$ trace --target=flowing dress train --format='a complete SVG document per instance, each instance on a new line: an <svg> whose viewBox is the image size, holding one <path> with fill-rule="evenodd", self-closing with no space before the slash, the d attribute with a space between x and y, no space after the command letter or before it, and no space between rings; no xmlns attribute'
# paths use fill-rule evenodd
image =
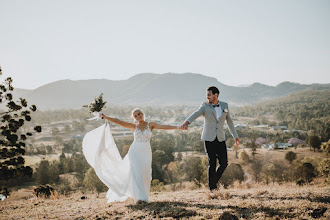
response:
<svg viewBox="0 0 330 220"><path fill-rule="evenodd" d="M152 156L150 142L152 133L148 124L146 129L142 131L137 126L134 132L134 140L126 156L122 159L111 133L110 124L111 123L107 122L105 124L87 133L83 140L82 149L88 163L94 168L96 173L99 178L109 189L106 196L109 202L119 201L123 201L130 197L136 202L140 200L149 202L150 186L152 175L151 164Z"/></svg>

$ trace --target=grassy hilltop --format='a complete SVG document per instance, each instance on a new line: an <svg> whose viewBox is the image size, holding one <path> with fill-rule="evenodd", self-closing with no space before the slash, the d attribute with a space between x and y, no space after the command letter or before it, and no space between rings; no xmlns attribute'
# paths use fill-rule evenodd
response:
<svg viewBox="0 0 330 220"><path fill-rule="evenodd" d="M17 191L9 198L1 203L1 219L52 219L56 218L61 219L157 219L161 218L172 219L218 219L221 215L223 219L231 219L224 217L229 213L241 219L310 219L314 217L321 219L329 219L330 215L330 188L319 185L300 187L291 184L275 185L255 185L251 188L245 184L239 184L229 189L220 189L216 198L210 199L206 188L198 189L191 189L188 187L179 191L152 192L150 198L150 203L137 205L130 199L124 202L106 203L105 193L97 194L91 194L75 193L68 196L52 196L50 199L38 198L32 195L32 190L24 189Z"/></svg>

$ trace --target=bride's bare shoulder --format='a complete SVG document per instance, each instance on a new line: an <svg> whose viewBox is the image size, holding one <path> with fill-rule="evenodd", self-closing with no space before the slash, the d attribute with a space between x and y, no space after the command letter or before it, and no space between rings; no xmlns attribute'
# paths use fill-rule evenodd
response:
<svg viewBox="0 0 330 220"><path fill-rule="evenodd" d="M149 122L149 128L153 129L154 128L159 124L155 122Z"/></svg>
<svg viewBox="0 0 330 220"><path fill-rule="evenodd" d="M158 123L152 122L148 122L149 126L149 127L154 126Z"/></svg>

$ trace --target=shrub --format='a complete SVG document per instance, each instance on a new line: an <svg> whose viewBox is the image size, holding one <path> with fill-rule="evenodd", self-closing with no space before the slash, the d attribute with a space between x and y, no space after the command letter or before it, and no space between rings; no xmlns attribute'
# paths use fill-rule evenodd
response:
<svg viewBox="0 0 330 220"><path fill-rule="evenodd" d="M313 135L314 136L310 136L308 140L309 145L313 147L315 153L315 149L320 149L321 142L321 138L320 140L319 136Z"/></svg>
<svg viewBox="0 0 330 220"><path fill-rule="evenodd" d="M320 174L324 177L325 177L325 182L330 183L330 159L328 158L324 158L319 164L319 166L317 168Z"/></svg>
<svg viewBox="0 0 330 220"><path fill-rule="evenodd" d="M101 192L105 192L107 190L107 186L102 182L101 181L96 174L94 169L91 167L87 172L86 174L83 182L86 189L91 191L95 191L94 190L99 193Z"/></svg>
<svg viewBox="0 0 330 220"><path fill-rule="evenodd" d="M305 182L303 179L300 179L296 181L296 183L297 185L302 186L306 183Z"/></svg>
<svg viewBox="0 0 330 220"><path fill-rule="evenodd" d="M163 166L162 170L164 175L165 181L168 183L175 183L179 181L181 181L181 175L179 171L179 163L177 162L171 162L168 164Z"/></svg>
<svg viewBox="0 0 330 220"><path fill-rule="evenodd" d="M60 194L65 195L69 194L73 189L72 188L69 181L65 179L61 180L61 183L58 185L57 190Z"/></svg>
<svg viewBox="0 0 330 220"><path fill-rule="evenodd" d="M230 164L224 172L220 180L220 183L226 188L230 185L234 183L236 181L242 182L244 179L244 172L242 168L239 164Z"/></svg>
<svg viewBox="0 0 330 220"><path fill-rule="evenodd" d="M34 191L37 197L38 197L41 196L39 197L49 198L51 194L55 192L54 188L48 185L42 185L38 186L38 187L34 189Z"/></svg>
<svg viewBox="0 0 330 220"><path fill-rule="evenodd" d="M156 192L164 191L165 189L164 183L159 181L158 179L153 179L151 183L151 191L158 191Z"/></svg>
<svg viewBox="0 0 330 220"><path fill-rule="evenodd" d="M322 143L321 148L326 155L330 155L330 139L326 142Z"/></svg>
<svg viewBox="0 0 330 220"><path fill-rule="evenodd" d="M39 184L43 185L51 183L55 183L59 181L59 170L56 161L49 163L49 161L47 160L42 160L38 165L34 174L36 180Z"/></svg>
<svg viewBox="0 0 330 220"><path fill-rule="evenodd" d="M203 166L202 160L200 157L196 157L190 156L192 157L188 157L184 160L184 164L183 167L189 179L189 181L194 181L195 185L199 187L200 187L202 182L203 182L203 172L205 169Z"/></svg>
<svg viewBox="0 0 330 220"><path fill-rule="evenodd" d="M244 162L246 163L249 162L249 158L248 154L244 151L241 151L239 154L239 159Z"/></svg>
<svg viewBox="0 0 330 220"><path fill-rule="evenodd" d="M288 151L285 155L285 159L289 161L290 163L291 165L293 161L297 158L297 154L291 151Z"/></svg>
<svg viewBox="0 0 330 220"><path fill-rule="evenodd" d="M284 166L282 161L275 161L272 163L270 163L265 166L264 165L264 169L263 174L267 184L271 178L273 184L276 182L281 183L285 180L287 180L286 175L287 177L287 171L285 166Z"/></svg>
<svg viewBox="0 0 330 220"><path fill-rule="evenodd" d="M260 181L260 178L262 170L263 165L261 161L257 160L254 160L251 164L250 168L250 172L251 172L254 178L257 183Z"/></svg>
<svg viewBox="0 0 330 220"><path fill-rule="evenodd" d="M296 168L296 178L298 179L302 179L306 182L308 183L311 182L316 175L314 173L314 166L310 163L304 163L300 165Z"/></svg>

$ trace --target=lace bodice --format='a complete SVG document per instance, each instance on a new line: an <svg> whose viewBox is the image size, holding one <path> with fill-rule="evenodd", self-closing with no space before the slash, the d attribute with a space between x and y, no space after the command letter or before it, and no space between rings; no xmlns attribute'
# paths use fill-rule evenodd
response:
<svg viewBox="0 0 330 220"><path fill-rule="evenodd" d="M134 141L139 142L150 142L150 141L152 134L152 133L149 127L149 123L148 123L146 128L143 131L141 130L136 126L136 129L134 131Z"/></svg>

